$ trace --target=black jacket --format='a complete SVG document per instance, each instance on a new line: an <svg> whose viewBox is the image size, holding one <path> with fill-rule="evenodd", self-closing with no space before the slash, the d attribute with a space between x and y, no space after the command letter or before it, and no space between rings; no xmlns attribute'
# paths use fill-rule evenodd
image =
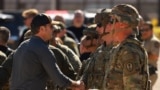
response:
<svg viewBox="0 0 160 90"><path fill-rule="evenodd" d="M45 90L46 82L48 78L48 76L58 85L62 87L67 87L71 84L71 80L63 74L62 73L59 68L57 64L56 65L56 60L54 55L50 49L49 50L48 44L44 42L41 38L34 36L31 39L26 41L21 44L15 52L14 56L13 57L13 64L11 78L11 82L10 90Z"/></svg>

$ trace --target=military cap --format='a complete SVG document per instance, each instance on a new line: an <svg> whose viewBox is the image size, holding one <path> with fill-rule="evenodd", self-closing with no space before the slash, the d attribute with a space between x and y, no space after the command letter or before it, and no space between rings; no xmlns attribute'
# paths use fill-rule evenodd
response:
<svg viewBox="0 0 160 90"><path fill-rule="evenodd" d="M52 21L52 25L56 25L60 27L62 30L66 28L66 25L64 23L57 21Z"/></svg>
<svg viewBox="0 0 160 90"><path fill-rule="evenodd" d="M66 25L64 23L60 22L61 23L57 24L62 30L66 28Z"/></svg>
<svg viewBox="0 0 160 90"><path fill-rule="evenodd" d="M65 23L65 21L63 17L59 15L57 15L54 17L54 21L58 21L64 23Z"/></svg>
<svg viewBox="0 0 160 90"><path fill-rule="evenodd" d="M100 12L96 13L95 18L95 23L98 24L100 23L104 26L109 22L110 18L111 9L105 8L103 9L101 9Z"/></svg>
<svg viewBox="0 0 160 90"><path fill-rule="evenodd" d="M94 23L97 23L95 24L100 23L101 23L102 18L101 15L101 11L99 12L97 12L94 18Z"/></svg>
<svg viewBox="0 0 160 90"><path fill-rule="evenodd" d="M95 38L99 37L98 36L98 32L96 30L97 24L91 24L93 25L89 25L86 29L83 30L83 35L90 35Z"/></svg>
<svg viewBox="0 0 160 90"><path fill-rule="evenodd" d="M139 23L139 14L137 10L134 6L127 4L119 4L121 5L117 5L112 8L111 15L115 15L119 21L125 21L129 23L132 27L137 27Z"/></svg>

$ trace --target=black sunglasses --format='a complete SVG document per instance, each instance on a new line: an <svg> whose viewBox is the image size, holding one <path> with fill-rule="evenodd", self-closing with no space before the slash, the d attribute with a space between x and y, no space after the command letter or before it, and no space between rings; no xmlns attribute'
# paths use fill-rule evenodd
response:
<svg viewBox="0 0 160 90"><path fill-rule="evenodd" d="M102 23L99 23L98 22L97 27L101 28L99 27L102 27Z"/></svg>

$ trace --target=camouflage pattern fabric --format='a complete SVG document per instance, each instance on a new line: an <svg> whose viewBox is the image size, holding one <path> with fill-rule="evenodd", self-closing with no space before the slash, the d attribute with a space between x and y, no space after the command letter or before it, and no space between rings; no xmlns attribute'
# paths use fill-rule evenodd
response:
<svg viewBox="0 0 160 90"><path fill-rule="evenodd" d="M106 89L104 90L150 90L149 88L149 84L148 80L149 80L148 68L147 55L145 51L141 46L141 45L137 40L130 38L128 38L128 39L116 46L114 46L111 52L112 53L110 57L109 68L109 73L107 74L106 83Z"/></svg>
<svg viewBox="0 0 160 90"><path fill-rule="evenodd" d="M97 24L91 24L93 25L89 25L86 29L83 30L83 35L89 35L94 38L98 38L98 32L96 30Z"/></svg>
<svg viewBox="0 0 160 90"><path fill-rule="evenodd" d="M116 15L114 16L120 20L117 21L124 21L129 22L127 23L131 25L130 26L134 28L138 26L139 24L140 19L139 14L135 7L131 6L133 5L125 4L121 4L119 5L118 5L112 8L111 14L114 15Z"/></svg>
<svg viewBox="0 0 160 90"><path fill-rule="evenodd" d="M81 79L83 80L86 86L86 89L102 89L103 85L103 84L105 73L106 66L108 66L109 54L109 52L111 48L111 46L109 46L101 45L92 56L92 57L89 58L90 60L86 66L85 71L84 69L84 73Z"/></svg>
<svg viewBox="0 0 160 90"><path fill-rule="evenodd" d="M100 11L101 12L96 13L95 18L95 23L99 24L99 23L103 25L105 28L106 25L106 23L107 25L110 19L110 16L109 16L111 12L111 9L110 9L105 8Z"/></svg>

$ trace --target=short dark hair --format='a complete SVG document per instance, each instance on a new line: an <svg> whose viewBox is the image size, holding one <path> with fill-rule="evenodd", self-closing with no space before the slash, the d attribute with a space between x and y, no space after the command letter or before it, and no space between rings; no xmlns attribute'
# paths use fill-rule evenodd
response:
<svg viewBox="0 0 160 90"><path fill-rule="evenodd" d="M43 14L39 14L37 15L33 18L33 19L31 23L31 31L33 35L37 34L39 31L40 26L46 25L47 24L52 23L52 19L47 15Z"/></svg>
<svg viewBox="0 0 160 90"><path fill-rule="evenodd" d="M0 27L0 42L6 44L7 43L10 36L10 31L7 27L1 26Z"/></svg>

